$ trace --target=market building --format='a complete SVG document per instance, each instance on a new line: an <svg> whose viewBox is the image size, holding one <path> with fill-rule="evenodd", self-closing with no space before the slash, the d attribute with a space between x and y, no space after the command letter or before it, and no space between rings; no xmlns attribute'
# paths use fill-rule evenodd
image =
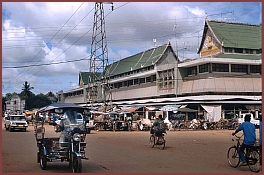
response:
<svg viewBox="0 0 264 175"><path fill-rule="evenodd" d="M111 64L107 68L109 71L108 81L111 89L112 104L120 106L153 106L160 108L167 106L176 106L177 110L188 114L189 119L206 116L212 120L217 120L222 117L226 117L231 113L253 112L257 115L261 111L262 99L262 74L261 70L262 62L262 39L261 41L262 26L238 23L233 23L205 20L203 35L198 53L201 58L180 61L174 51L170 42L166 44L149 49L137 54L120 60ZM89 78L91 73L87 72L79 72L79 88L64 92L59 92L58 97L60 102L70 102L89 106ZM94 94L96 98L102 90L98 85ZM164 115L173 115L173 110L168 110ZM146 114L145 118L150 118ZM98 99L98 103L102 100Z"/></svg>

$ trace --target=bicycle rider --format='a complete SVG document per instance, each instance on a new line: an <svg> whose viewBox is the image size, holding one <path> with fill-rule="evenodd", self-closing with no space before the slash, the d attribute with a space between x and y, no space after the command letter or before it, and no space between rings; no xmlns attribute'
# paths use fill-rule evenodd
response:
<svg viewBox="0 0 264 175"><path fill-rule="evenodd" d="M253 125L250 121L251 119L251 115L246 115L244 119L244 122L240 124L236 131L233 133L231 134L234 135L237 133L242 130L244 135L244 139L242 144L240 146L238 151L240 159L240 166L245 166L247 165L244 154L244 151L247 145L254 145L256 141L256 137L255 128L254 123Z"/></svg>
<svg viewBox="0 0 264 175"><path fill-rule="evenodd" d="M165 124L162 118L162 117L161 113L156 119L157 120L153 123L153 127L154 133L157 137L160 137L165 130Z"/></svg>

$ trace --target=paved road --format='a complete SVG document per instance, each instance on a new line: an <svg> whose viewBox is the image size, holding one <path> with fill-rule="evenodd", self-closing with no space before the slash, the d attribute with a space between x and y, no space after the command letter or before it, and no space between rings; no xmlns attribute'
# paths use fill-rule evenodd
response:
<svg viewBox="0 0 264 175"><path fill-rule="evenodd" d="M219 130L197 131L168 131L166 136L167 144L165 150L160 150L156 147L150 149L148 141L150 135L148 131L131 131L133 132L119 131L115 132L109 131L101 131L97 132L93 130L86 137L87 146L86 151L86 155L90 160L83 160L83 173L173 173L251 173L248 167L233 168L228 165L226 156L227 150L231 145L231 136L232 130ZM31 173L70 173L68 166L68 162L48 162L48 170L41 170L36 158L37 148L33 132L33 126L30 125L27 132L9 132L2 128L2 173L18 172ZM52 126L46 125L46 137L59 137L59 133L54 132Z"/></svg>

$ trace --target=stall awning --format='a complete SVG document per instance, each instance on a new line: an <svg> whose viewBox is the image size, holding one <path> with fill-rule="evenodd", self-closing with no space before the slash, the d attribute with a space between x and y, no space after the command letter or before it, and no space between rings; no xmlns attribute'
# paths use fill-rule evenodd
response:
<svg viewBox="0 0 264 175"><path fill-rule="evenodd" d="M122 107L121 110L123 112L131 112L131 113L135 112L138 108L139 107Z"/></svg>
<svg viewBox="0 0 264 175"><path fill-rule="evenodd" d="M177 111L181 105L175 105L177 104L173 105L168 105L164 106L161 108L159 109L162 111Z"/></svg>
<svg viewBox="0 0 264 175"><path fill-rule="evenodd" d="M183 112L197 112L199 110L196 110L188 108L180 108L176 111Z"/></svg>
<svg viewBox="0 0 264 175"><path fill-rule="evenodd" d="M158 110L158 108L153 106L147 106L149 107L145 107L146 111L154 111Z"/></svg>

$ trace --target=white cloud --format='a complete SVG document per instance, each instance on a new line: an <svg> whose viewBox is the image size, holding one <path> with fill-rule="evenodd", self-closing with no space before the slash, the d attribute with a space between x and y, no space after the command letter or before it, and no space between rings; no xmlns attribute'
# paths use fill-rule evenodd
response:
<svg viewBox="0 0 264 175"><path fill-rule="evenodd" d="M194 8L186 6L185 6L188 10L190 12L195 15L199 17L204 17L206 13L205 12L204 10L198 7L194 7Z"/></svg>

